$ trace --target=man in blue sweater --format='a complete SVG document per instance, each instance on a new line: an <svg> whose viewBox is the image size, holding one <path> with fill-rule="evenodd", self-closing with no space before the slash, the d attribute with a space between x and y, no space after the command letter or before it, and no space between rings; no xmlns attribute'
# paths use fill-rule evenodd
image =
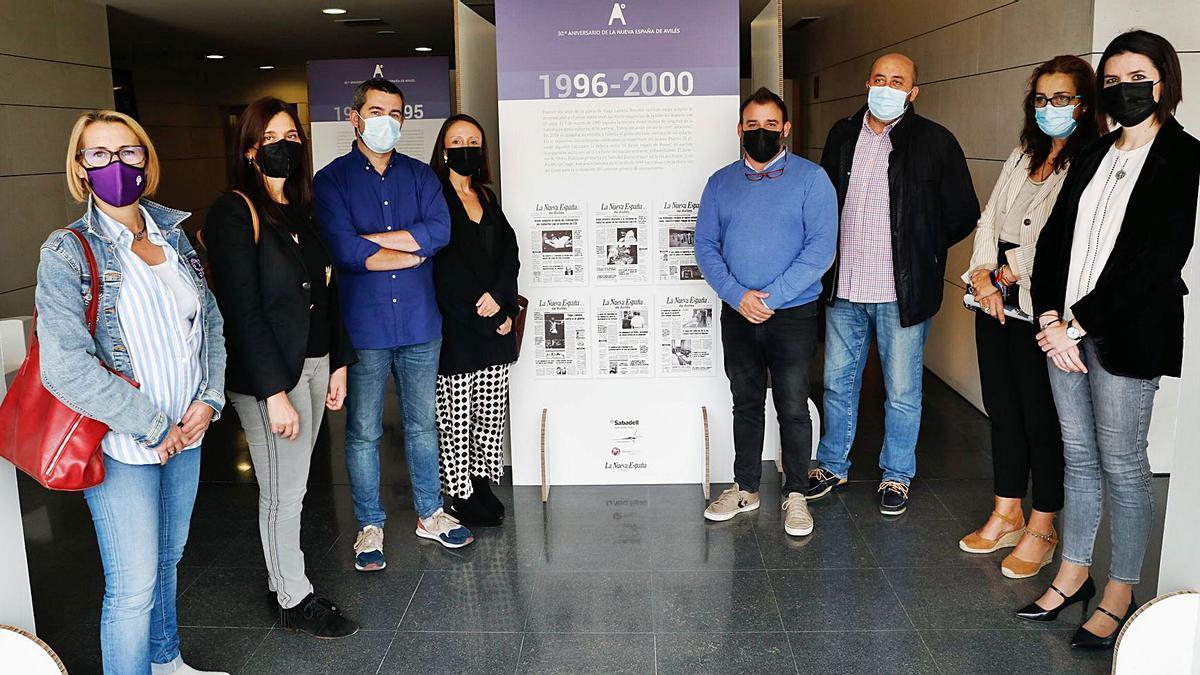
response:
<svg viewBox="0 0 1200 675"><path fill-rule="evenodd" d="M784 475L784 529L790 536L810 535L814 527L804 499L811 448L812 425L808 410L809 366L816 349L821 279L832 263L837 243L837 194L821 167L788 151L781 143L791 129L784 100L763 87L742 103L738 128L744 157L712 174L703 192L695 235L696 257L705 278L723 301L721 319L724 363L733 396L734 484L707 507L705 518L721 522L759 507L758 491L761 477L768 372L780 426Z"/></svg>

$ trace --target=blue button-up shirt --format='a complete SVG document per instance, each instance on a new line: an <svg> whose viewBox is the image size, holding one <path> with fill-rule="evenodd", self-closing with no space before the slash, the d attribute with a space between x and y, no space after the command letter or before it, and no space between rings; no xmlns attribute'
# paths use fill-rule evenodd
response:
<svg viewBox="0 0 1200 675"><path fill-rule="evenodd" d="M380 175L356 145L317 173L313 183L315 211L338 270L342 314L354 349L386 349L429 342L441 336L441 317L436 303L431 260L411 269L388 271L367 271L366 260L381 248L360 235L407 230L421 247L416 254L429 259L448 242L450 234L449 213L438 179L428 165L394 151L385 171Z"/></svg>

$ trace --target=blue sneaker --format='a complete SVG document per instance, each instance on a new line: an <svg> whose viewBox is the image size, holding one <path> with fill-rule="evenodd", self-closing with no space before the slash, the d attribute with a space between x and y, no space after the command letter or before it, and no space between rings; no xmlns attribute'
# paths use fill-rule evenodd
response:
<svg viewBox="0 0 1200 675"><path fill-rule="evenodd" d="M470 530L460 524L457 519L445 513L440 507L427 519L417 518L416 536L436 541L446 548L460 548L468 545L475 540Z"/></svg>
<svg viewBox="0 0 1200 675"><path fill-rule="evenodd" d="M383 570L386 566L383 549L384 539L384 532L380 527L373 525L368 525L359 532L354 545L356 570L365 572Z"/></svg>

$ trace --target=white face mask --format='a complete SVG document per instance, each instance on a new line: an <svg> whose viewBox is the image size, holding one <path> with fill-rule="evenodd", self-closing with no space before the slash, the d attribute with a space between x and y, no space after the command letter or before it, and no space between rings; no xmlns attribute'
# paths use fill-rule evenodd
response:
<svg viewBox="0 0 1200 675"><path fill-rule="evenodd" d="M869 91L868 98L868 106L871 113L876 119L882 122L889 122L900 117L904 112L907 106L907 100L910 92L906 92L887 86L872 86Z"/></svg>
<svg viewBox="0 0 1200 675"><path fill-rule="evenodd" d="M383 154L394 150L401 136L401 123L392 117L385 115L384 116L368 117L363 117L363 127L360 131L360 136L369 149L377 153Z"/></svg>

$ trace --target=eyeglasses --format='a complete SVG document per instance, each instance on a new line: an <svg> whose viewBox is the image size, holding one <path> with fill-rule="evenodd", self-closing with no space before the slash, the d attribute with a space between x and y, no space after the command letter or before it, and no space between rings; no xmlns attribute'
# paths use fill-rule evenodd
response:
<svg viewBox="0 0 1200 675"><path fill-rule="evenodd" d="M143 145L133 145L119 147L115 153L106 148L101 147L87 148L82 149L78 154L90 168L102 168L109 165L116 159L127 165L134 166L142 164L147 159L147 148Z"/></svg>
<svg viewBox="0 0 1200 675"><path fill-rule="evenodd" d="M777 178L783 174L787 164L787 156L785 152L782 165L778 168L763 172L745 172L745 177L752 182L758 182L768 178L768 180Z"/></svg>
<svg viewBox="0 0 1200 675"><path fill-rule="evenodd" d="M1076 100L1081 100L1083 96L1079 95L1069 96L1060 94L1048 98L1041 95L1035 95L1033 99L1033 104L1035 108L1044 108L1048 103L1057 108L1061 108L1070 105Z"/></svg>

